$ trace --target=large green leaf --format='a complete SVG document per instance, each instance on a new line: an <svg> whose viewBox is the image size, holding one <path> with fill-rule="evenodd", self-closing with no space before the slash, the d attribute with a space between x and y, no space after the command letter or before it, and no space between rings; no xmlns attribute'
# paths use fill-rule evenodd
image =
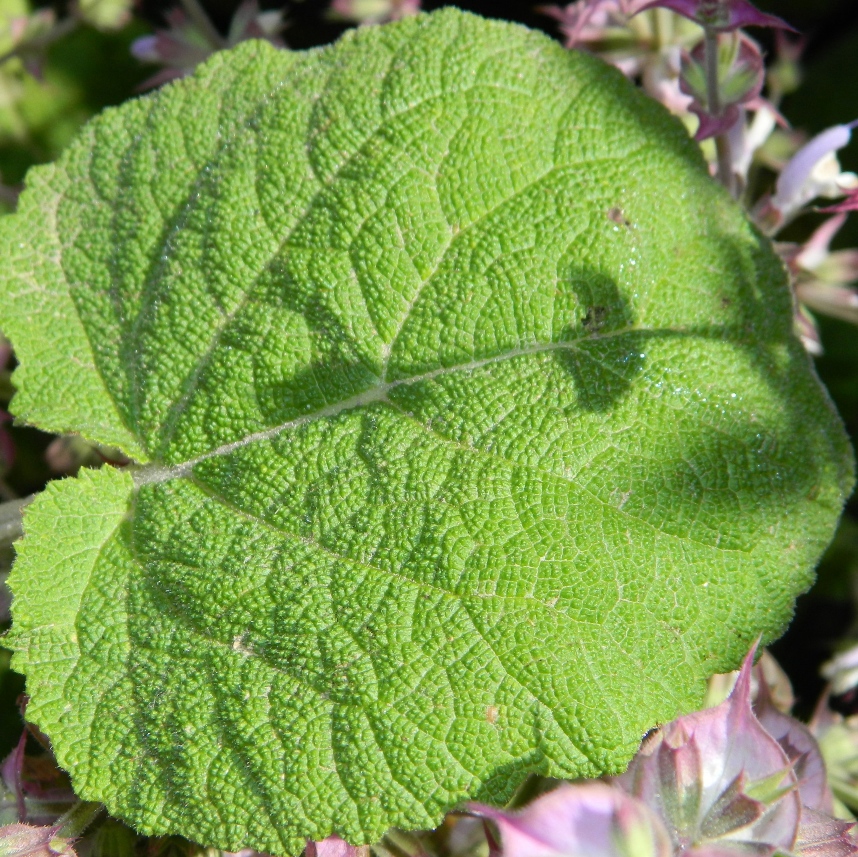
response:
<svg viewBox="0 0 858 857"><path fill-rule="evenodd" d="M567 778L622 770L646 728L698 703L706 675L735 666L753 636L778 634L830 535L852 476L843 430L791 330L791 304L781 265L725 193L714 186L684 129L612 70L529 31L450 10L352 34L327 50L291 54L254 43L213 59L196 77L101 116L54 167L33 170L19 214L3 224L2 327L17 345L18 418L122 447L141 464L53 484L32 506L13 578L15 667L27 673L32 717L46 730L78 790L147 832L177 831L205 843L289 853L334 831L362 843L390 826L428 826L466 797L503 801L529 770Z"/></svg>

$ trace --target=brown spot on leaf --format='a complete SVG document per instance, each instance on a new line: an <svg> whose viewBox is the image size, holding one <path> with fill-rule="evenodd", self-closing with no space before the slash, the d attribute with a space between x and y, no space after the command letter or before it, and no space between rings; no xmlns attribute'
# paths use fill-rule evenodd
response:
<svg viewBox="0 0 858 857"><path fill-rule="evenodd" d="M631 227L631 223L625 216L621 208L616 206L609 209L607 213L608 218L613 222L624 227Z"/></svg>

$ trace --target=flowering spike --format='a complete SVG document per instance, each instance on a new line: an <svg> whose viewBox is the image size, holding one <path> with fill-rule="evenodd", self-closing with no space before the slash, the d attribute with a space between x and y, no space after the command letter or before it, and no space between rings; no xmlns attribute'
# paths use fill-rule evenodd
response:
<svg viewBox="0 0 858 857"><path fill-rule="evenodd" d="M718 98L719 110L717 114L710 113L706 68L706 45L703 41L689 54L684 57L680 79L680 89L693 99L688 109L698 116L700 124L695 138L699 141L727 132L736 124L740 114L739 106L748 104L758 98L764 81L764 64L758 45L746 36L741 34L722 39L718 46Z"/></svg>
<svg viewBox="0 0 858 857"><path fill-rule="evenodd" d="M640 12L661 7L668 9L690 19L710 31L723 32L731 31L751 26L769 27L797 32L781 18L763 13L746 0L653 0L640 8Z"/></svg>

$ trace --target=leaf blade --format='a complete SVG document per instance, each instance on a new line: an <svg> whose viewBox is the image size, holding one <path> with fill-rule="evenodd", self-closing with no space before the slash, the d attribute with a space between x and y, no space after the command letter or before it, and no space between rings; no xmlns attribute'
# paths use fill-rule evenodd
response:
<svg viewBox="0 0 858 857"><path fill-rule="evenodd" d="M105 584L58 625L59 640L90 629L89 647L69 668L71 715L43 690L31 707L81 790L149 833L177 832L216 846L291 853L336 831L352 842L370 841L390 826L429 826L465 797L504 801L527 771L572 778L622 770L647 728L695 705L707 674L734 666L755 634L779 632L831 532L852 477L848 443L791 330L789 296L777 258L709 178L685 131L613 72L523 29L448 11L353 34L327 50L293 55L254 43L213 59L192 79L97 119L60 165L53 193L64 209L58 236L32 240L91 343L112 426L143 465L133 474L92 477L117 487L116 521L98 566ZM17 608L15 648L35 687L48 687L55 666L22 659L39 626ZM20 381L46 415L76 377L65 371L50 381ZM24 539L79 584L85 570L36 529ZM25 560L13 583L18 599L37 601L51 576ZM28 235L45 199L35 191L7 230L6 244ZM24 324L29 308L4 285L4 310L20 340L41 342ZM83 527L71 497L90 502L86 483L63 483L63 525ZM103 441L84 400L68 425ZM90 739L75 744L72 723Z"/></svg>

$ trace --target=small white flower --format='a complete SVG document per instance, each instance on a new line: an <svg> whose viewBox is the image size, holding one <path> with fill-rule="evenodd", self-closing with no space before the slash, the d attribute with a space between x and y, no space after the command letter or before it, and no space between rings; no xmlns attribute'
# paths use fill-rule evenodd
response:
<svg viewBox="0 0 858 857"><path fill-rule="evenodd" d="M832 199L845 195L849 190L858 187L858 175L842 171L835 153L848 144L851 138L853 124L833 126L812 139L795 154L786 165L778 178L775 192L769 203L778 215L780 224L785 223L813 198L822 197Z"/></svg>

